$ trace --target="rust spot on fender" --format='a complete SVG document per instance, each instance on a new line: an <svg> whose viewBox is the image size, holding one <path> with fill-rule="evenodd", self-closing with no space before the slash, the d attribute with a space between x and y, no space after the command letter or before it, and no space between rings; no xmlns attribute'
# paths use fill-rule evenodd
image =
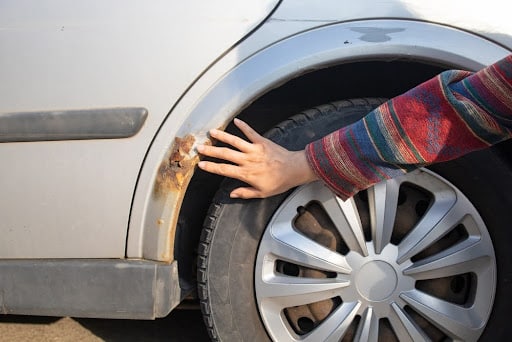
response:
<svg viewBox="0 0 512 342"><path fill-rule="evenodd" d="M155 186L155 194L164 194L170 191L180 191L182 188L187 178L193 171L195 166L199 160L199 155L192 153L192 148L195 142L195 137L192 135L188 135L182 138L176 137L168 157L161 165L159 169Z"/></svg>
<svg viewBox="0 0 512 342"><path fill-rule="evenodd" d="M194 169L200 158L196 151L193 148L198 138L194 135L189 134L182 138L180 137L176 137L168 155L169 157L164 160L160 166L155 184L154 193L157 195L162 195L171 192L177 192L181 191L188 181L193 173ZM199 135L199 141L203 144L211 144L211 141L203 136Z"/></svg>

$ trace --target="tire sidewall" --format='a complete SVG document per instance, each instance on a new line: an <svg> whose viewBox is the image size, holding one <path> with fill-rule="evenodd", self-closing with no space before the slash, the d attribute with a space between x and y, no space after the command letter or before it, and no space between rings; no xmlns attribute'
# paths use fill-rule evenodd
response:
<svg viewBox="0 0 512 342"><path fill-rule="evenodd" d="M254 284L254 268L259 244L267 225L275 211L287 196L281 194L270 199L229 202L229 206L225 207L218 219L216 231L213 238L215 242L211 245L209 263L209 278L208 282L210 303L213 313L214 326L221 341L264 341L269 340L260 318L256 303Z"/></svg>

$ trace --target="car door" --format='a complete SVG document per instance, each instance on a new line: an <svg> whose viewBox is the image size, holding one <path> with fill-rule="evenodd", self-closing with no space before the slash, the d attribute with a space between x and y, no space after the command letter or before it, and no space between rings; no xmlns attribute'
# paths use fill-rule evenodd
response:
<svg viewBox="0 0 512 342"><path fill-rule="evenodd" d="M67 1L59 0L27 1L8 0L0 2L0 76L0 198L0 258L124 258L129 212L138 175L147 150L162 122L178 99L209 65L258 25L278 3L274 0L238 2L234 0L207 2L197 0L189 1Z"/></svg>

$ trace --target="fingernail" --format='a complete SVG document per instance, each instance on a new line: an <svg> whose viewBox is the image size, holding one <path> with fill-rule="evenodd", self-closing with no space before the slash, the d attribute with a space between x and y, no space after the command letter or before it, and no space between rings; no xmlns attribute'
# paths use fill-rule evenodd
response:
<svg viewBox="0 0 512 342"><path fill-rule="evenodd" d="M204 151L204 146L202 145L198 145L197 147L197 151L201 153Z"/></svg>
<svg viewBox="0 0 512 342"><path fill-rule="evenodd" d="M235 193L230 193L230 198L239 198L239 195Z"/></svg>
<svg viewBox="0 0 512 342"><path fill-rule="evenodd" d="M198 161L198 167L203 168L204 168L204 167L206 163L204 161L200 161L199 163Z"/></svg>

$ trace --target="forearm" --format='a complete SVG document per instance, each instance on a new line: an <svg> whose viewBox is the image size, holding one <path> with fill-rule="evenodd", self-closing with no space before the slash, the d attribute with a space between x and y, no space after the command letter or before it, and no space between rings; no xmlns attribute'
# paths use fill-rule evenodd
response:
<svg viewBox="0 0 512 342"><path fill-rule="evenodd" d="M474 74L461 71L448 71L397 97L380 106L361 120L307 146L306 151L309 164L317 175L341 197L346 198L382 180L391 178L425 165L453 159L470 152L484 148L510 137L510 129L512 125L512 56Z"/></svg>

